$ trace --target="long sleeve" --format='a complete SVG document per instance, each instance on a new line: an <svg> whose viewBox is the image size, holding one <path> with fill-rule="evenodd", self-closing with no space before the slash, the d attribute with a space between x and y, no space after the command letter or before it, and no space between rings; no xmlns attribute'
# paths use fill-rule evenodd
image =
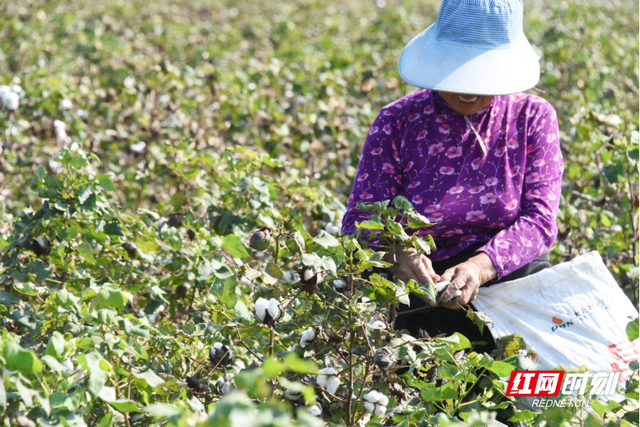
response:
<svg viewBox="0 0 640 427"><path fill-rule="evenodd" d="M527 264L549 250L557 238L557 219L561 190L561 183L563 171L563 160L560 147L558 126L556 112L550 104L545 103L544 110L535 115L537 119L527 126L528 139L527 137L526 162L519 215L510 226L502 230L476 252L486 252L494 263L498 273L497 280Z"/></svg>
<svg viewBox="0 0 640 427"><path fill-rule="evenodd" d="M382 109L373 123L365 141L351 193L347 205L347 210L342 222L342 233L347 234L353 234L358 232L355 222L361 222L369 218L369 213L358 210L356 206L357 202L372 202L393 199L398 192L402 181L402 172L399 159L397 143L402 125L402 121L398 117L393 104ZM366 241L372 246L380 248L377 236L373 239L367 239L369 231L363 230L360 239Z"/></svg>

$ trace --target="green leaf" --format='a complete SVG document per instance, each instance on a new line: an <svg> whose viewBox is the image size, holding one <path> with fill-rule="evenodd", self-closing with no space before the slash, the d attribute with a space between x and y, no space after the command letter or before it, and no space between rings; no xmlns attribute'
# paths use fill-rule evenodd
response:
<svg viewBox="0 0 640 427"><path fill-rule="evenodd" d="M533 418L538 414L535 412L527 410L524 410L524 411L516 413L515 415L508 419L508 421L512 422L516 422L520 421L529 420Z"/></svg>
<svg viewBox="0 0 640 427"><path fill-rule="evenodd" d="M54 331L49 341L46 349L45 354L58 358L64 354L66 345L66 341L61 333L57 331Z"/></svg>
<svg viewBox="0 0 640 427"><path fill-rule="evenodd" d="M405 211L411 211L414 209L413 206L409 200L403 196L399 195L393 199L393 204L396 208L401 209Z"/></svg>
<svg viewBox="0 0 640 427"><path fill-rule="evenodd" d="M27 376L38 374L43 370L42 362L37 357L33 351L27 350L15 343L10 341L5 344L4 351L4 356L8 369L16 370Z"/></svg>
<svg viewBox="0 0 640 427"><path fill-rule="evenodd" d="M241 237L233 234L228 235L224 236L223 243L223 248L228 251L235 258L246 258L250 257L250 254L241 241Z"/></svg>
<svg viewBox="0 0 640 427"><path fill-rule="evenodd" d="M471 347L471 343L466 337L456 331L455 333L447 337L438 338L435 340L446 342L452 344L453 350L456 351L466 349Z"/></svg>
<svg viewBox="0 0 640 427"><path fill-rule="evenodd" d="M355 224L358 229L382 230L384 229L384 224L369 220L365 220L367 221L357 222Z"/></svg>
<svg viewBox="0 0 640 427"><path fill-rule="evenodd" d="M439 388L433 387L427 387L422 389L421 394L422 397L425 402L429 402L442 400L453 399L457 399L458 395L453 382L449 382Z"/></svg>
<svg viewBox="0 0 640 427"><path fill-rule="evenodd" d="M103 175L105 174L101 175L97 175L96 178L99 184L104 190L109 192L116 191L116 188L111 179L109 175Z"/></svg>
<svg viewBox="0 0 640 427"><path fill-rule="evenodd" d="M111 405L117 410L124 413L131 412L140 412L139 408L136 402L132 400L126 399L116 399L116 395L114 387L103 387L98 396L100 398Z"/></svg>
<svg viewBox="0 0 640 427"><path fill-rule="evenodd" d="M317 236L313 240L321 246L325 248L335 247L340 245L340 242L334 237L322 229Z"/></svg>
<svg viewBox="0 0 640 427"><path fill-rule="evenodd" d="M626 327L626 333L629 339L632 341L636 340L639 336L639 318L635 318L635 319L629 322Z"/></svg>
<svg viewBox="0 0 640 427"><path fill-rule="evenodd" d="M496 374L501 378L508 377L515 368L513 365L500 361L495 361L495 359L487 369Z"/></svg>
<svg viewBox="0 0 640 427"><path fill-rule="evenodd" d="M141 372L133 372L133 376L139 379L145 380L150 387L155 387L159 385L164 383L164 380L153 372L151 369Z"/></svg>
<svg viewBox="0 0 640 427"><path fill-rule="evenodd" d="M165 403L153 403L143 408L143 411L151 415L158 417L168 418L177 415L181 413L181 410L177 406Z"/></svg>

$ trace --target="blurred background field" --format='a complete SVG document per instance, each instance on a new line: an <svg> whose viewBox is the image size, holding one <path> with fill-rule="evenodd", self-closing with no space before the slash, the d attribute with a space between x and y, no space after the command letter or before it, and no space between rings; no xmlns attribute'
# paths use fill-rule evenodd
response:
<svg viewBox="0 0 640 427"><path fill-rule="evenodd" d="M362 144L371 121L382 106L416 89L400 81L396 62L403 45L435 19L439 1L371 1L300 1L296 2L250 1L64 1L4 2L0 7L0 84L20 84L26 93L11 121L6 110L0 112L3 146L0 167L1 233L6 233L11 216L37 201L26 183L39 164L51 169L49 162L59 149L54 130L54 119L66 122L68 136L102 159L101 172L113 174L123 213L147 206L161 212L204 209L215 197L214 159L219 159L223 148L240 144L292 162L281 182L296 182L305 177L332 190L336 201L344 204L349 193ZM638 193L638 3L633 1L534 1L525 3L525 31L541 55L544 74L536 92L554 104L560 118L565 170L559 237L551 255L556 264L589 250L598 250L632 299L632 285L637 282Z"/></svg>

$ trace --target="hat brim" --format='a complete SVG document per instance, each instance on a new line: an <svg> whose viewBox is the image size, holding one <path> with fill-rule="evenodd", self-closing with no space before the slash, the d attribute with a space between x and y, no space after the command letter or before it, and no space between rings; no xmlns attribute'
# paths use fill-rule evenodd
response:
<svg viewBox="0 0 640 427"><path fill-rule="evenodd" d="M448 92L483 95L505 95L524 91L530 89L538 83L540 75L539 58L531 46L524 33L510 46L491 49L470 45L453 43L437 39L435 24L431 26L411 40L404 49L399 59L399 73L406 82L418 87Z"/></svg>

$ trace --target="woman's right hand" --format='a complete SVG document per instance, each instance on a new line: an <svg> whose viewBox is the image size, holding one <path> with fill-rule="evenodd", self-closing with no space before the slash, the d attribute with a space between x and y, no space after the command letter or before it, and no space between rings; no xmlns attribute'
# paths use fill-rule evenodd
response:
<svg viewBox="0 0 640 427"><path fill-rule="evenodd" d="M429 283L433 285L440 280L440 276L436 274L432 266L431 260L413 248L407 248L399 245L396 249L396 255L395 259L398 266L398 278L405 282L413 279L421 286ZM388 262L394 264L393 251L389 250L383 259ZM422 297L421 295L417 295L431 306L436 306L436 302Z"/></svg>

